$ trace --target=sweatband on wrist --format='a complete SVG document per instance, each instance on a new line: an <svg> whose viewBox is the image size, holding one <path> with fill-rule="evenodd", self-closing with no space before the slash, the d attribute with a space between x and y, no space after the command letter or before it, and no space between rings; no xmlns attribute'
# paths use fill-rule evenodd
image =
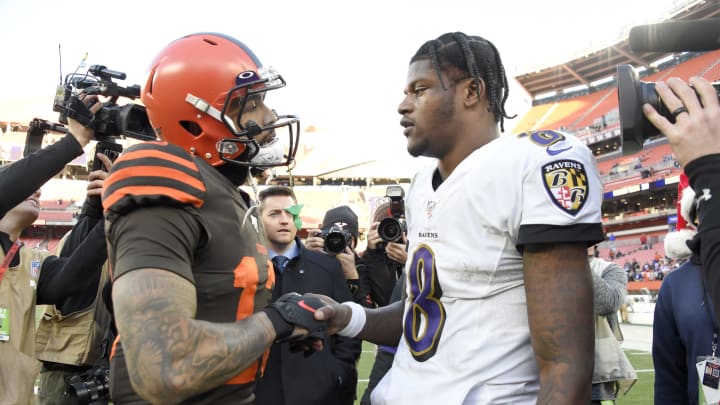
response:
<svg viewBox="0 0 720 405"><path fill-rule="evenodd" d="M268 316L268 317L275 331L276 335L276 340L284 339L292 334L295 326L284 320L277 309L270 307L266 307L261 310Z"/></svg>
<svg viewBox="0 0 720 405"><path fill-rule="evenodd" d="M354 302L345 302L341 304L349 307L352 311L350 319L347 325L341 330L337 332L338 335L346 337L355 337L361 332L364 327L366 323L366 312L362 306Z"/></svg>

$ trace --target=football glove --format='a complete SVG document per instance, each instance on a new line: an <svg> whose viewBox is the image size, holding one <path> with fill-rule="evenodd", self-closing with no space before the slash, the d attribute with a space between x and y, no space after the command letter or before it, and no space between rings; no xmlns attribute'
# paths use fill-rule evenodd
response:
<svg viewBox="0 0 720 405"><path fill-rule="evenodd" d="M314 314L315 310L325 305L319 298L308 296L304 296L293 292L285 294L263 309L272 323L276 333L276 342L280 343L291 340L296 340L291 338L295 325L308 330L310 334L317 332L324 332L326 325L326 321L319 321L314 319Z"/></svg>

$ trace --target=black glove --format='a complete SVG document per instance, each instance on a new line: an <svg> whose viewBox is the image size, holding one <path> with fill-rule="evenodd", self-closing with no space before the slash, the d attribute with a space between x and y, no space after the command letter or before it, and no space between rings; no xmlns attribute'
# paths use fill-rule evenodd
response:
<svg viewBox="0 0 720 405"><path fill-rule="evenodd" d="M303 352L304 357L307 358L315 352L313 345L316 341L320 341L324 343L324 332L314 332L302 337L292 340L288 343L290 352L292 353Z"/></svg>
<svg viewBox="0 0 720 405"><path fill-rule="evenodd" d="M90 126L94 119L94 114L90 111L89 106L87 106L76 96L71 96L67 103L66 108L66 113L68 117L76 120L86 127Z"/></svg>
<svg viewBox="0 0 720 405"><path fill-rule="evenodd" d="M295 326L299 326L308 330L310 334L317 332L323 332L326 327L326 321L316 321L313 315L315 310L326 305L320 299L309 296L305 296L295 293L287 293L263 309L270 320L276 333L276 342L280 343L293 339L287 339L291 336Z"/></svg>

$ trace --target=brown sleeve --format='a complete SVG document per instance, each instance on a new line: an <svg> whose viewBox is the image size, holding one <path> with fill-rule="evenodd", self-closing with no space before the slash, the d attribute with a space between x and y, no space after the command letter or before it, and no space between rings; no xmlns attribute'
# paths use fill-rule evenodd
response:
<svg viewBox="0 0 720 405"><path fill-rule="evenodd" d="M109 258L113 264L113 276L116 278L129 271L146 268L164 269L178 274L193 283L192 265L194 254L203 236L203 228L197 217L190 208L181 208L157 206L136 209L118 218L110 228L107 235L108 241Z"/></svg>

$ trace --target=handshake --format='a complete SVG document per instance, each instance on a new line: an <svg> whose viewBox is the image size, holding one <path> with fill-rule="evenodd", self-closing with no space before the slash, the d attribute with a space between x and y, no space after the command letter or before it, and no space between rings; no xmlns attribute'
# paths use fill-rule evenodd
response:
<svg viewBox="0 0 720 405"><path fill-rule="evenodd" d="M314 295L301 295L297 293L287 293L266 307L262 310L269 318L276 333L276 343L289 342L291 351L305 351L306 355L312 354L313 343L322 342L327 325L326 321L315 320L314 312L327 304ZM309 332L305 335L294 335L295 327L301 327Z"/></svg>

